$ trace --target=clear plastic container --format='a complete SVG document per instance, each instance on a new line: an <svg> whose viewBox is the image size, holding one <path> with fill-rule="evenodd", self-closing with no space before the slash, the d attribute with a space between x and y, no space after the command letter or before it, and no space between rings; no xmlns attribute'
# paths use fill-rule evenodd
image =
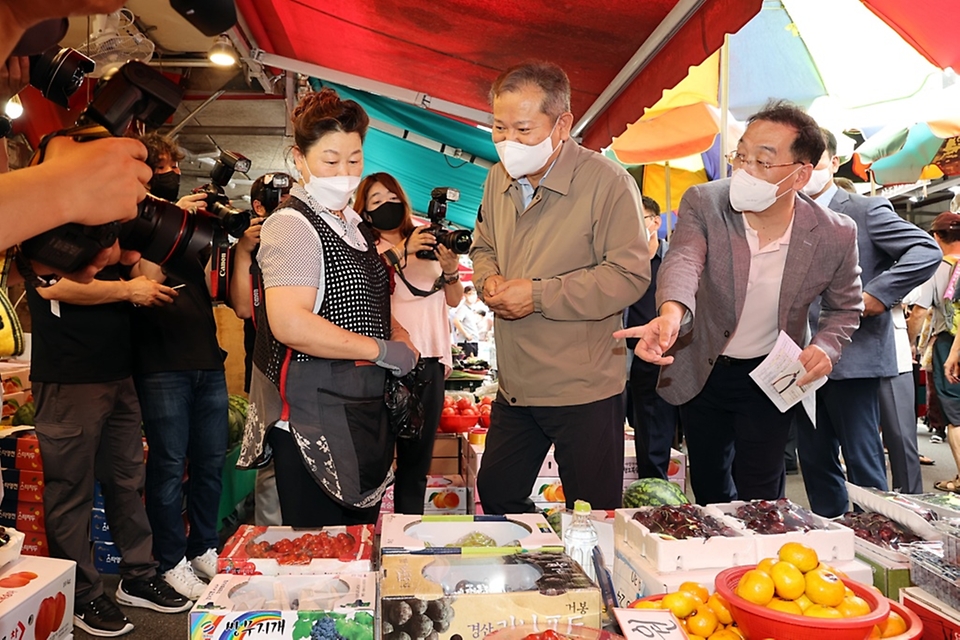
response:
<svg viewBox="0 0 960 640"><path fill-rule="evenodd" d="M911 549L910 554L910 581L954 608L960 608L960 567L953 566L942 558L928 551Z"/></svg>
<svg viewBox="0 0 960 640"><path fill-rule="evenodd" d="M948 521L939 521L933 525L939 532L943 534L943 547L944 559L951 564L955 566L960 566L960 519Z"/></svg>
<svg viewBox="0 0 960 640"><path fill-rule="evenodd" d="M571 524L563 530L564 549L567 555L578 563L591 580L596 581L596 575L593 560L593 550L598 543L598 535L590 518L591 507L589 503L581 500L576 500L574 508L574 515Z"/></svg>

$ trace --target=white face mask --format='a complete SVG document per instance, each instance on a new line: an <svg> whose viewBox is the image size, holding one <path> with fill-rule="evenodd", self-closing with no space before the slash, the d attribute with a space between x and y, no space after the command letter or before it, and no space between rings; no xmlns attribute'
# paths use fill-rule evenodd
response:
<svg viewBox="0 0 960 640"><path fill-rule="evenodd" d="M538 144L532 145L527 145L514 141L504 140L495 144L499 157L507 172L512 178L517 179L537 172L544 168L554 150L551 137L560 119L558 119L548 136Z"/></svg>
<svg viewBox="0 0 960 640"><path fill-rule="evenodd" d="M361 180L359 176L345 176L323 177L312 176L308 174L308 178L303 188L322 206L332 211L342 211L346 206L358 187Z"/></svg>
<svg viewBox="0 0 960 640"><path fill-rule="evenodd" d="M832 178L832 173L829 166L822 169L813 169L809 182L800 190L805 194L813 198L821 192Z"/></svg>
<svg viewBox="0 0 960 640"><path fill-rule="evenodd" d="M737 211L761 212L773 205L780 197L792 191L789 190L777 196L778 186L802 168L802 165L776 183L770 183L752 175L743 169L738 169L733 172L730 185L730 200L732 208Z"/></svg>

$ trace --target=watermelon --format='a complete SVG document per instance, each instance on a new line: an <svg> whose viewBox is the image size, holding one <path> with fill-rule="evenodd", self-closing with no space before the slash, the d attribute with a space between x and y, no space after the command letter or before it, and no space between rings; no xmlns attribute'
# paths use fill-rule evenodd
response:
<svg viewBox="0 0 960 640"><path fill-rule="evenodd" d="M642 478L631 483L624 492L623 501L623 506L627 508L634 508L645 506L678 505L690 503L684 493L677 484L658 478Z"/></svg>
<svg viewBox="0 0 960 640"><path fill-rule="evenodd" d="M35 404L31 401L25 403L17 409L12 418L12 426L27 425L35 425Z"/></svg>
<svg viewBox="0 0 960 640"><path fill-rule="evenodd" d="M228 448L232 448L241 442L245 425L248 402L246 398L236 395L230 395L228 399Z"/></svg>

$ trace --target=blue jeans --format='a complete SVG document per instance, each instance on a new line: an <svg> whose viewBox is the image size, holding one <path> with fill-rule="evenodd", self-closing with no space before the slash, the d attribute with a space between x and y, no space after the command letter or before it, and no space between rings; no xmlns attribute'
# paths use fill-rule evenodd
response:
<svg viewBox="0 0 960 640"><path fill-rule="evenodd" d="M228 436L228 402L224 371L173 371L136 376L135 380L141 407L145 433L149 448L146 473L146 507L153 533L153 553L161 573L171 569L184 557L193 558L218 545L218 513ZM181 514L184 493L187 499L187 516L191 528L187 537ZM184 471L189 478L184 487Z"/></svg>

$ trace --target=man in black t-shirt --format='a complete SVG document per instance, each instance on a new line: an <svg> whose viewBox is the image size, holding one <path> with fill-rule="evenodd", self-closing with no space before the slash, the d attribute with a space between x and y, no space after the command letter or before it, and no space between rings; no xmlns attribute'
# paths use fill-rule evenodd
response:
<svg viewBox="0 0 960 640"><path fill-rule="evenodd" d="M146 509L153 531L153 554L159 565L158 570L169 585L190 599L199 598L206 586L197 576L209 579L216 574L220 501L228 435L228 400L223 361L206 278L205 264L178 264L177 275L165 273L158 265L142 260L133 271L178 289L179 295L171 306L135 309L133 316L134 348L134 379L142 411L144 430L149 448L146 478ZM148 189L154 194L174 201L179 194L179 170L176 163L183 155L174 142L153 133L141 138L148 150L147 162L155 172ZM177 199L179 206L194 211L205 206L203 193ZM189 537L181 518L185 495ZM182 482L186 471L189 481Z"/></svg>
<svg viewBox="0 0 960 640"><path fill-rule="evenodd" d="M93 561L89 537L95 478L102 484L108 525L122 558L120 569L122 578L116 594L120 603L172 613L189 609L190 602L157 577L157 564L151 559L152 535L141 497L144 481L140 410L132 378L130 303L147 307L169 304L178 292L142 277L122 281L117 265L105 268L91 284L80 284L65 279L48 288L26 288L33 326L31 375L36 406L36 431L39 439L45 481L44 504L47 536L52 555L77 562L74 615L77 626L96 636L117 636L133 630L133 625L106 594Z"/></svg>

